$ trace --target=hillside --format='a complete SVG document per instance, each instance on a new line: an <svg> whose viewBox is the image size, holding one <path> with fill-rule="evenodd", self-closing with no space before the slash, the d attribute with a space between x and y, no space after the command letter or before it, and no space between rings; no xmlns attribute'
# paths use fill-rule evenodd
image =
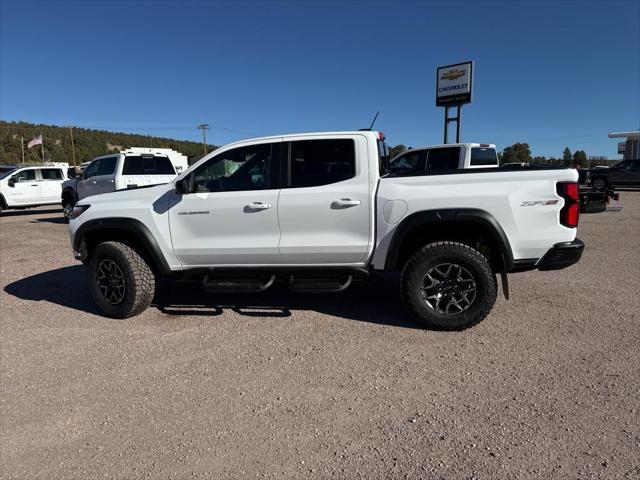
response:
<svg viewBox="0 0 640 480"><path fill-rule="evenodd" d="M0 164L20 164L22 160L21 145L21 136L24 140L25 163L42 163L42 151L39 145L29 150L26 145L28 141L42 133L44 138L45 161L67 162L71 165L73 161L69 128L49 125L35 124L23 122L14 122L0 121ZM101 130L73 128L73 137L77 164L88 161L97 156L132 147L148 147L169 148L179 151L189 158L190 163L200 158L203 152L202 143L141 135L124 133L117 133ZM214 150L215 146L208 145L208 151Z"/></svg>

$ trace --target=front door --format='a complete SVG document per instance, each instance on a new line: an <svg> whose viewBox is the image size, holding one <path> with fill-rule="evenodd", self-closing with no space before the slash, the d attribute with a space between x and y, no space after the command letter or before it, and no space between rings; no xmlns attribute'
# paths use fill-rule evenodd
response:
<svg viewBox="0 0 640 480"><path fill-rule="evenodd" d="M41 182L36 178L36 169L27 169L19 171L11 177L15 180L14 186L7 189L9 199L8 200L10 205L35 205L40 204L42 200L41 193Z"/></svg>
<svg viewBox="0 0 640 480"><path fill-rule="evenodd" d="M278 207L281 234L279 249L284 261L289 264L356 264L364 261L370 248L371 229L373 224L367 146L366 138L360 135L350 136L344 135L324 139L310 138L288 142L287 185L281 191Z"/></svg>
<svg viewBox="0 0 640 480"><path fill-rule="evenodd" d="M80 200L95 194L97 182L96 178L100 168L101 160L98 159L91 162L85 169L83 173L82 178L78 180L76 188L78 197Z"/></svg>
<svg viewBox="0 0 640 480"><path fill-rule="evenodd" d="M279 183L280 142L271 141L256 145L232 148L217 154L184 178L190 183L190 193L183 194L173 193L169 203L169 217L172 241L175 254L183 266L247 265L280 264L281 260L278 250L279 230L277 214Z"/></svg>

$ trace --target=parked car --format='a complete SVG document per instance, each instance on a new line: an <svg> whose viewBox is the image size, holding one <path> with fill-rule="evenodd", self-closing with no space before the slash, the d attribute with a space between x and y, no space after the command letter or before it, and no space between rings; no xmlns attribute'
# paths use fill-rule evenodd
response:
<svg viewBox="0 0 640 480"><path fill-rule="evenodd" d="M591 170L591 181L594 188L598 190L604 190L608 188L627 187L640 187L640 158L633 160L625 160L618 163L610 168L600 168Z"/></svg>
<svg viewBox="0 0 640 480"><path fill-rule="evenodd" d="M68 226L74 255L89 267L89 289L98 307L108 316L122 318L138 315L150 305L158 278L198 281L205 291L263 291L279 280L286 282L293 291L334 292L345 290L354 281L383 271L401 271L401 295L407 310L428 327L457 330L476 324L488 315L496 300L498 275L502 278L503 292L508 297L507 272L560 269L578 262L585 246L576 236L579 213L577 175L575 169L498 169L407 172L391 171L383 135L372 131L300 134L247 140L221 147L197 162L171 183L144 189L124 190L88 198L76 204Z"/></svg>
<svg viewBox="0 0 640 480"><path fill-rule="evenodd" d="M45 205L58 204L62 189L62 184L67 178L65 166L30 166L7 171L0 176L0 209L24 208Z"/></svg>
<svg viewBox="0 0 640 480"><path fill-rule="evenodd" d="M0 165L0 176L1 176L6 173L17 169L18 167L19 166L11 165Z"/></svg>
<svg viewBox="0 0 640 480"><path fill-rule="evenodd" d="M390 171L394 173L411 172L415 173L424 172L432 172L438 170L471 169L480 168L497 167L499 163L496 151L495 145L489 144L465 143L456 143L421 147L407 150L393 158L390 162Z"/></svg>
<svg viewBox="0 0 640 480"><path fill-rule="evenodd" d="M68 219L77 201L90 196L111 192L122 189L128 189L160 184L169 182L176 177L176 171L168 156L151 153L124 152L99 157L90 162L83 170L82 175L67 181L63 184L61 195L58 200L62 202L64 219Z"/></svg>

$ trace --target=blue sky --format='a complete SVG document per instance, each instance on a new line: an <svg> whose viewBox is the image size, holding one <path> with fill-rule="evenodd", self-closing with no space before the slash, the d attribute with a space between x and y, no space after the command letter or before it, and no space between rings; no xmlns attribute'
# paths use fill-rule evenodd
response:
<svg viewBox="0 0 640 480"><path fill-rule="evenodd" d="M0 118L199 140L198 122L211 123L210 143L221 144L252 136L307 131L358 129L367 126L376 110L381 111L376 127L386 133L389 144L422 145L442 142L443 109L435 107L435 66L469 60L475 60L474 102L463 108L462 140L492 142L501 148L518 141L529 142L534 154L559 156L565 146L616 159L616 141L607 138L607 132L640 128L640 3L631 1L445 2L256 1L252 2L157 1L153 2L97 1L0 1Z"/></svg>

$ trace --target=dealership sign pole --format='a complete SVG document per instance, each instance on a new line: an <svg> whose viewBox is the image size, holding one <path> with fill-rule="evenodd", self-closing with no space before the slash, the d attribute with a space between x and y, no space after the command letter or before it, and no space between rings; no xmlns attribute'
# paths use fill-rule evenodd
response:
<svg viewBox="0 0 640 480"><path fill-rule="evenodd" d="M473 65L473 61L438 67L437 69L436 92L436 106L445 108L444 135L444 143L448 144L448 124L451 122L456 122L456 143L460 143L461 105L472 102ZM449 112L451 107L456 107L457 112L455 117L450 117Z"/></svg>

